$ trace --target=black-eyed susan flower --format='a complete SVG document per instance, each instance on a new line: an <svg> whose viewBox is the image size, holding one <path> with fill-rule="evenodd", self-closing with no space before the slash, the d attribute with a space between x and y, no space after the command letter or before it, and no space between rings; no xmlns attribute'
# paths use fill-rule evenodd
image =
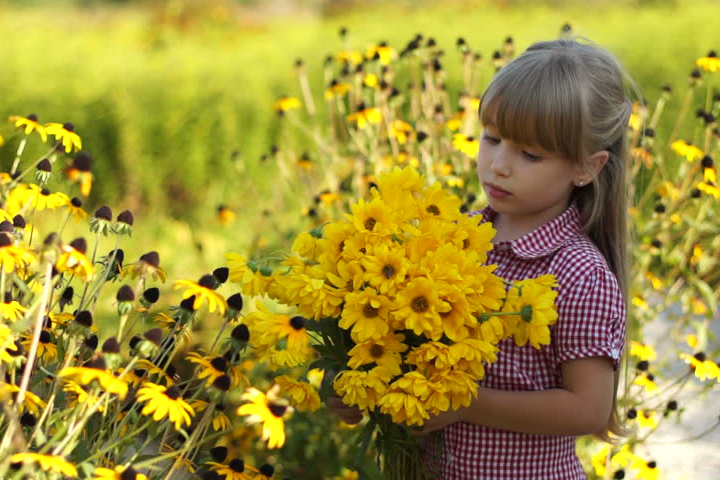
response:
<svg viewBox="0 0 720 480"><path fill-rule="evenodd" d="M56 141L61 142L65 149L65 153L70 153L72 150L77 151L81 150L82 146L81 138L75 133L73 123L67 123L63 124L57 123L49 123L45 125L46 133L55 137Z"/></svg>
<svg viewBox="0 0 720 480"><path fill-rule="evenodd" d="M30 452L13 454L10 458L10 463L34 464L38 465L43 471L61 474L67 477L74 478L78 475L76 467L71 463L58 456L48 455Z"/></svg>
<svg viewBox="0 0 720 480"><path fill-rule="evenodd" d="M123 275L128 274L134 279L139 276L143 278L151 277L155 280L166 281L166 272L159 264L159 254L155 251L150 251L150 252L143 254L138 261L133 264L128 264L126 268L123 271Z"/></svg>
<svg viewBox="0 0 720 480"><path fill-rule="evenodd" d="M388 383L391 377L390 373L383 367L375 367L369 371L349 370L342 371L333 381L333 389L342 399L343 403L350 406L356 406L361 409L373 409L381 398L385 395L388 389Z"/></svg>
<svg viewBox="0 0 720 480"><path fill-rule="evenodd" d="M408 140L414 138L415 132L412 126L408 123L404 121L400 120L393 120L389 126L389 136L394 137L400 145L406 144Z"/></svg>
<svg viewBox="0 0 720 480"><path fill-rule="evenodd" d="M271 480L271 477L274 475L275 471L274 467L267 463L265 463L258 468L258 473L253 480Z"/></svg>
<svg viewBox="0 0 720 480"><path fill-rule="evenodd" d="M681 139L682 140L677 140L672 143L671 147L675 153L681 156L685 157L688 162L692 162L703 157L703 152L698 147L694 145L690 142L687 142Z"/></svg>
<svg viewBox="0 0 720 480"><path fill-rule="evenodd" d="M720 367L714 362L707 359L705 352L698 352L693 355L685 354L679 354L680 358L690 365L690 367L696 377L700 380L712 379L720 381Z"/></svg>
<svg viewBox="0 0 720 480"><path fill-rule="evenodd" d="M401 366L402 362L401 353L405 352L409 347L402 341L406 340L404 335L390 332L389 334L378 339L371 339L358 343L348 351L349 359L347 363L350 368L357 369L362 365L373 364L386 368L392 376L401 374Z"/></svg>
<svg viewBox="0 0 720 480"><path fill-rule="evenodd" d="M9 117L9 121L13 122L16 129L24 128L24 135L30 135L34 130L41 137L43 142L47 142L47 133L45 127L44 127L38 123L38 118L36 114L30 114L26 117L18 116L13 116Z"/></svg>
<svg viewBox="0 0 720 480"><path fill-rule="evenodd" d="M156 376L156 378L161 378L166 384L171 385L175 385L175 380L173 375L168 371L163 369L156 365L152 362L146 359L140 359L137 363L136 373L138 369L142 369L144 373L143 375L137 374L144 378L145 375L149 375Z"/></svg>
<svg viewBox="0 0 720 480"><path fill-rule="evenodd" d="M186 357L187 360L198 365L201 367L196 379L201 380L207 378L206 382L206 386L211 386L216 379L227 373L228 369L228 362L224 357L220 356L209 357L203 356L195 352L190 352Z"/></svg>
<svg viewBox="0 0 720 480"><path fill-rule="evenodd" d="M657 427L658 423L658 419L655 411L642 409L637 412L637 421L640 427L653 429Z"/></svg>
<svg viewBox="0 0 720 480"><path fill-rule="evenodd" d="M152 415L154 421L158 422L167 416L169 421L174 422L175 430L180 430L184 424L190 426L192 422L192 417L195 413L192 407L180 397L180 391L176 386L168 387L147 382L138 390L137 397L137 402L142 403L147 402L141 413L143 415Z"/></svg>
<svg viewBox="0 0 720 480"><path fill-rule="evenodd" d="M95 212L89 223L91 232L95 233L99 233L105 236L112 232L112 210L106 205L101 205Z"/></svg>
<svg viewBox="0 0 720 480"><path fill-rule="evenodd" d="M661 472L657 467L657 462L653 460L649 461L639 458L632 464L632 468L636 470L637 474L636 478L639 480L659 480Z"/></svg>
<svg viewBox="0 0 720 480"><path fill-rule="evenodd" d="M69 272L86 282L91 281L94 275L94 268L91 262L85 255L87 248L87 242L82 238L77 238L68 245L61 246L61 253L55 266L58 272Z"/></svg>
<svg viewBox="0 0 720 480"><path fill-rule="evenodd" d="M716 199L720 199L720 189L712 182L700 182L695 186L699 191L711 196Z"/></svg>
<svg viewBox="0 0 720 480"><path fill-rule="evenodd" d="M253 480L258 470L245 462L239 458L234 458L226 464L215 462L208 462L205 464L210 466L211 470L222 476L223 480Z"/></svg>
<svg viewBox="0 0 720 480"><path fill-rule="evenodd" d="M138 472L131 466L117 466L113 469L97 467L93 473L94 477L93 480L147 480L147 476L145 474Z"/></svg>
<svg viewBox="0 0 720 480"><path fill-rule="evenodd" d="M68 201L67 195L61 192L52 192L46 188L42 188L35 184L21 184L12 191L10 196L16 195L14 199L8 199L9 205L12 201L19 202L20 209L24 206L35 209L38 211L42 211L46 209L54 209L60 206L66 205Z"/></svg>
<svg viewBox="0 0 720 480"><path fill-rule="evenodd" d="M378 59L382 65L389 65L392 60L397 58L397 51L393 48L389 46L384 41L376 45L371 45L367 47L366 52L366 59Z"/></svg>
<svg viewBox="0 0 720 480"><path fill-rule="evenodd" d="M46 402L31 391L27 390L23 399L23 403L20 409L20 412L27 410L37 417L40 415L41 411L46 408ZM0 401L5 402L9 405L13 404L20 389L16 384L0 382Z"/></svg>
<svg viewBox="0 0 720 480"><path fill-rule="evenodd" d="M423 404L423 402L432 391L429 380L417 371L407 373L391 384L389 385L387 393L379 400L378 404L381 412L390 415L394 423L404 423L408 425L422 425L429 418L429 414Z"/></svg>
<svg viewBox="0 0 720 480"><path fill-rule="evenodd" d="M554 275L544 275L538 278L523 280L516 283L516 287L509 291L502 311L509 312L520 312L521 314L517 321L516 329L513 335L517 344L523 347L528 341L536 348L550 344L550 337L549 326L556 323L558 316L554 303L558 293L552 288L557 286Z"/></svg>
<svg viewBox="0 0 720 480"><path fill-rule="evenodd" d="M83 203L82 200L76 197L72 197L65 205L68 209L68 214L77 222L84 220L89 215L82 208Z"/></svg>
<svg viewBox="0 0 720 480"><path fill-rule="evenodd" d="M339 52L336 56L336 60L340 62L345 62L350 64L354 66L360 64L363 60L363 56L359 51L355 50L347 49L349 50L344 50Z"/></svg>
<svg viewBox="0 0 720 480"><path fill-rule="evenodd" d="M88 404L92 405L98 402L99 396L92 391L88 392L85 388L74 382L67 380L63 386L63 391L69 394L67 406L68 408L72 408L78 405L83 405ZM104 405L100 404L97 411L104 412Z"/></svg>
<svg viewBox="0 0 720 480"><path fill-rule="evenodd" d="M268 441L268 448L278 448L283 446L285 442L285 433L284 418L293 412L293 408L280 402L278 395L280 389L280 385L274 385L266 394L254 388L250 388L243 394L242 399L249 402L242 405L237 409L237 414L241 416L248 416L246 421L251 424L262 424L263 431L262 439Z"/></svg>
<svg viewBox="0 0 720 480"><path fill-rule="evenodd" d="M50 179L52 175L52 165L48 159L42 159L36 166L35 178L38 183L43 184L47 183Z"/></svg>
<svg viewBox="0 0 720 480"><path fill-rule="evenodd" d="M227 225L233 222L237 217L236 213L225 204L220 204L216 209L216 213L218 219L222 225Z"/></svg>
<svg viewBox="0 0 720 480"><path fill-rule="evenodd" d="M225 413L223 404L211 404L203 400L195 399L190 404L197 414L205 410L210 405L214 405L214 410L212 418L212 422L213 430L217 431L221 431L229 429L231 425L230 420Z"/></svg>
<svg viewBox="0 0 720 480"><path fill-rule="evenodd" d="M359 129L366 129L368 124L378 124L382 119L382 115L379 108L371 107L366 107L362 102L354 112L346 116L347 121L355 125Z"/></svg>
<svg viewBox="0 0 720 480"><path fill-rule="evenodd" d="M44 360L49 362L53 360L57 357L57 348L56 341L48 330L43 329L40 334L39 341L37 348L37 354L39 358L43 358ZM29 350L32 343L32 339L29 335L22 342L23 347L27 350Z"/></svg>
<svg viewBox="0 0 720 480"><path fill-rule="evenodd" d="M0 315L11 322L15 322L23 317L28 310L18 302L12 298L8 291L5 295L4 301L0 305Z"/></svg>
<svg viewBox="0 0 720 480"><path fill-rule="evenodd" d="M711 50L707 55L696 60L696 66L697 66L708 72L712 72L714 73L720 71L720 59L715 51Z"/></svg>
<svg viewBox="0 0 720 480"><path fill-rule="evenodd" d="M179 280L174 282L174 289L186 288L181 297L184 299L194 296L194 300L193 307L195 311L201 308L203 304L207 302L209 311L213 313L216 309L220 315L224 315L227 309L227 303L224 297L218 293L214 291L217 282L212 275L207 274L200 278L197 283L187 280Z"/></svg>
<svg viewBox="0 0 720 480"><path fill-rule="evenodd" d="M460 133L453 134L453 145L454 149L459 151L471 158L476 158L479 151L479 141L474 137L465 135Z"/></svg>
<svg viewBox="0 0 720 480"><path fill-rule="evenodd" d="M292 97L284 96L277 100L274 105L274 110L279 113L282 114L288 111L300 108L301 104L300 100L296 97Z"/></svg>
<svg viewBox="0 0 720 480"><path fill-rule="evenodd" d="M341 97L347 94L351 89L351 84L344 82L340 82L336 79L333 79L328 86L324 94L326 99L330 100L337 97Z"/></svg>
<svg viewBox="0 0 720 480"><path fill-rule="evenodd" d="M646 345L633 340L630 344L630 354L640 359L640 360L651 361L655 360L657 358L657 354L654 348L650 345Z"/></svg>
<svg viewBox="0 0 720 480"><path fill-rule="evenodd" d="M648 373L647 374L636 377L632 384L642 386L646 393L651 393L656 392L658 388L653 375Z"/></svg>
<svg viewBox="0 0 720 480"><path fill-rule="evenodd" d="M84 386L95 384L99 386L101 390L116 395L122 400L126 397L128 389L128 385L124 380L117 377L105 369L104 361L97 362L93 364L99 368L93 366L81 367L67 367L63 369L58 373L58 377L69 380Z"/></svg>
<svg viewBox="0 0 720 480"><path fill-rule="evenodd" d="M280 390L284 392L290 399L295 408L301 411L315 411L319 409L321 405L321 401L318 393L315 387L309 383L295 380L286 375L276 376L274 380L280 386Z"/></svg>
<svg viewBox="0 0 720 480"><path fill-rule="evenodd" d="M66 176L72 181L79 183L82 197L87 197L92 189L93 175L91 172L92 160L92 156L86 152L79 152L70 166L65 171Z"/></svg>
<svg viewBox="0 0 720 480"><path fill-rule="evenodd" d="M14 343L17 341L12 333L11 329L4 324L0 324L0 362L9 363L13 362L13 358L21 353L18 345L23 345L20 343Z"/></svg>
<svg viewBox="0 0 720 480"><path fill-rule="evenodd" d="M305 325L306 321L304 317L297 315L291 317L287 315L279 314L269 314L265 313L252 327L253 335L259 345L268 346L275 345L282 341L288 350L299 352L305 350L309 346L310 338Z"/></svg>

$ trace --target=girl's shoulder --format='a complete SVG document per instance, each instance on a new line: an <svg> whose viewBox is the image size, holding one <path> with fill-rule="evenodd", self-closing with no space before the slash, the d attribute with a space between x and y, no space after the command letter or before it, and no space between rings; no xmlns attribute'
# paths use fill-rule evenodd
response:
<svg viewBox="0 0 720 480"><path fill-rule="evenodd" d="M601 283L608 288L619 290L619 285L615 276L604 257L597 247L587 236L581 234L564 244L554 255L549 268L550 272L555 275L562 290L572 289L576 284Z"/></svg>

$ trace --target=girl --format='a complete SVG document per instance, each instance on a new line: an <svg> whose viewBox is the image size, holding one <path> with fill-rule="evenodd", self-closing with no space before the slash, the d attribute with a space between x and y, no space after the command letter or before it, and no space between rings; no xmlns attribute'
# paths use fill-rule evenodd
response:
<svg viewBox="0 0 720 480"><path fill-rule="evenodd" d="M470 406L431 417L421 433L442 430L442 450L433 469L433 478L452 479L573 480L586 478L574 450L576 435L621 433L615 406L620 358L624 347L627 270L626 130L632 107L623 88L623 72L616 58L601 48L571 40L536 43L498 72L482 97L480 115L484 128L477 164L479 178L490 204L480 212L483 221L491 221L498 232L487 262L499 265L495 273L509 282L551 273L558 279L558 322L553 326L551 344L539 350L528 344L519 348L511 338L501 342L497 362L487 366L477 397ZM343 407L335 400L328 405L348 421L359 421L358 411Z"/></svg>

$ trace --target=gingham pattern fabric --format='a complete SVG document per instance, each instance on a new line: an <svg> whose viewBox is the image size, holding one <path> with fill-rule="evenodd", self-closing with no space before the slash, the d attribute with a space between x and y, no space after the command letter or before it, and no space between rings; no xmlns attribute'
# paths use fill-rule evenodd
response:
<svg viewBox="0 0 720 480"><path fill-rule="evenodd" d="M562 387L561 363L568 360L590 357L610 357L617 369L625 338L625 306L618 283L600 252L588 238L580 232L580 214L574 203L562 214L529 234L509 242L497 242L488 256L488 263L497 264L496 274L509 281L520 280L547 274L555 274L559 284L557 302L559 317L557 323L551 327L551 345L536 349L529 344L519 348L511 338L501 342L497 362L486 367L486 376L481 383L484 387L512 391L532 391ZM575 452L575 436L532 435L490 428L462 422L448 426L443 431L442 453L439 457L440 478L447 480L489 479L496 480L573 480L586 478ZM484 222L491 220L494 212L488 207L469 215L482 214Z"/></svg>

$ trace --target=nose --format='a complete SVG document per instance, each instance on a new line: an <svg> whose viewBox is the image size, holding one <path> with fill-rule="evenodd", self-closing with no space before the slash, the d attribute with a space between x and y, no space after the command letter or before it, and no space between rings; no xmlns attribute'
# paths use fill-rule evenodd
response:
<svg viewBox="0 0 720 480"><path fill-rule="evenodd" d="M491 171L496 175L505 177L510 175L510 165L508 159L508 152L505 152L505 147L503 143L492 148L492 153L490 165Z"/></svg>

